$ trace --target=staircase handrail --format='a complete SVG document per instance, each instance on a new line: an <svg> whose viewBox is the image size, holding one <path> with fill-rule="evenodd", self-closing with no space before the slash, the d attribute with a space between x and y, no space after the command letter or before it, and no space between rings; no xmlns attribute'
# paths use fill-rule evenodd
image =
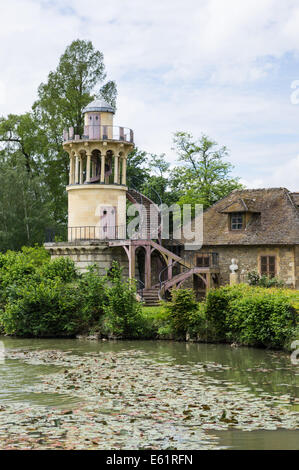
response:
<svg viewBox="0 0 299 470"><path fill-rule="evenodd" d="M157 210L158 214L158 237L160 244L161 242L161 224L162 222L161 211L158 205L149 197L143 194L133 183L138 181L139 180L135 177L130 176L129 181L128 188L133 190L133 191L137 193L140 198L141 202L140 203L141 207L144 207L143 199L144 201L145 199L155 206ZM158 198L160 203L160 205L162 205L162 201L160 196L156 190L150 186L149 186L152 191L154 191ZM143 218L144 214L142 209L141 220L141 227L143 227L144 222ZM146 229L147 227L147 219L146 221ZM159 223L159 219L160 217L160 221ZM160 238L159 236L160 233Z"/></svg>
<svg viewBox="0 0 299 470"><path fill-rule="evenodd" d="M160 287L159 292L159 298L162 299L162 292L163 288L170 280L171 279L162 280L162 274L170 268L172 268L174 265L179 264L183 267L183 272L191 270L195 268L199 268L200 270L200 266L197 266L195 262L190 261L186 261L185 257L180 259L176 259L169 265L168 265L161 270L159 274L159 283ZM213 260L213 255L215 255L215 253L211 252L203 253L202 251L201 255L208 254L210 258L212 255L212 262ZM213 262L211 266L208 267L213 267Z"/></svg>

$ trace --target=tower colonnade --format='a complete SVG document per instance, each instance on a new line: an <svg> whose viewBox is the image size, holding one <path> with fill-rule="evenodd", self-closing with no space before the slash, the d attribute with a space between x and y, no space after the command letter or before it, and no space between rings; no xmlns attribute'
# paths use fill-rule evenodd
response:
<svg viewBox="0 0 299 470"><path fill-rule="evenodd" d="M97 182L100 184L116 184L126 186L127 153L129 149L119 148L119 146L115 146L114 148L101 148L99 145L93 149L89 146L82 148L72 144L63 146L69 154L70 159L69 172L69 185L81 184L88 184Z"/></svg>

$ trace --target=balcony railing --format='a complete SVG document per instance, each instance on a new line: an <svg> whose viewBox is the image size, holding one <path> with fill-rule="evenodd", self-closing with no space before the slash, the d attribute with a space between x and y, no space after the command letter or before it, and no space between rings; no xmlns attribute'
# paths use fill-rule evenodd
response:
<svg viewBox="0 0 299 470"><path fill-rule="evenodd" d="M68 241L72 242L78 240L84 241L101 240L126 240L126 225L120 226L103 226L69 227L68 230Z"/></svg>
<svg viewBox="0 0 299 470"><path fill-rule="evenodd" d="M86 226L68 227L64 233L55 229L46 229L46 243L65 242L89 241L110 240L122 240L126 239L127 229L125 225L120 226L109 226L105 227L99 226Z"/></svg>
<svg viewBox="0 0 299 470"><path fill-rule="evenodd" d="M82 136L74 134L73 128L69 128L69 130L65 130L63 134L63 141L66 142L68 141L105 140L119 141L120 142L134 143L134 135L133 130L125 127L117 126L88 125L84 127L84 133Z"/></svg>

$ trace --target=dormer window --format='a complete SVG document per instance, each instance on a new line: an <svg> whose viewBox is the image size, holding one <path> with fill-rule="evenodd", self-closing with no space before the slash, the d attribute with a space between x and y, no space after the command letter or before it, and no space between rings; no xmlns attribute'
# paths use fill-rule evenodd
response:
<svg viewBox="0 0 299 470"><path fill-rule="evenodd" d="M240 212L238 212L230 214L230 229L233 230L242 230L245 228L244 217L244 213Z"/></svg>

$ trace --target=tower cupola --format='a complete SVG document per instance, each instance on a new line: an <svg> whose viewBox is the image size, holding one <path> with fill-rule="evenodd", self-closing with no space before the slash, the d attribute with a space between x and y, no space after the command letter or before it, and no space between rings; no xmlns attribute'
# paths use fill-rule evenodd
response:
<svg viewBox="0 0 299 470"><path fill-rule="evenodd" d="M115 112L112 106L105 101L100 99L98 99L93 101L89 104L83 109L84 119L84 137L92 140L96 140L101 138L106 139L113 137L113 116Z"/></svg>

